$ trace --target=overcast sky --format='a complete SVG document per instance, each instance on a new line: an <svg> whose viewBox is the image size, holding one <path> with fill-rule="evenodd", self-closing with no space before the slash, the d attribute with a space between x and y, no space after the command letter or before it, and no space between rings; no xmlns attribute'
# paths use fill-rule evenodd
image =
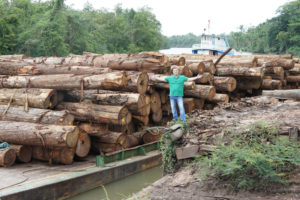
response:
<svg viewBox="0 0 300 200"><path fill-rule="evenodd" d="M137 9L146 6L150 7L158 20L162 23L162 33L167 36L178 35L183 35L188 33L192 33L199 35L203 33L204 28L207 28L208 24L208 20L210 20L210 33L218 34L225 33L229 33L232 31L237 31L239 26L243 25L247 27L251 26L255 26L275 16L277 8L292 0L209 0L186 0L182 1L170 0L86 0L66 0L65 3L75 9L83 9L85 3L88 2L92 5L94 9L107 8L105 9L112 10L119 2L123 8L130 8Z"/></svg>

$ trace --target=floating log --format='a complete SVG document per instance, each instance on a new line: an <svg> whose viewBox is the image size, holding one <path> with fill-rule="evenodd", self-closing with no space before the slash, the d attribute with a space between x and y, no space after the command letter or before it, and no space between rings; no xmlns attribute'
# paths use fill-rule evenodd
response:
<svg viewBox="0 0 300 200"><path fill-rule="evenodd" d="M221 91L222 92L226 91L231 92L235 90L237 85L237 82L235 78L231 77L217 77L215 76L213 80L213 84L216 88L217 91Z"/></svg>
<svg viewBox="0 0 300 200"><path fill-rule="evenodd" d="M263 79L262 86L261 84L262 89L267 89L271 90L280 89L282 88L282 82L280 81L281 80Z"/></svg>
<svg viewBox="0 0 300 200"><path fill-rule="evenodd" d="M216 73L219 76L233 76L251 77L263 77L264 74L263 69L262 67L251 68L241 67L237 67L233 68L229 67L219 67L221 68L217 68Z"/></svg>
<svg viewBox="0 0 300 200"><path fill-rule="evenodd" d="M74 120L74 116L70 114L69 113L69 112L64 110L60 111L49 110L47 109L30 108L27 112L24 110L24 106L9 106L8 110L6 105L0 105L0 113L4 113L6 109L7 109L5 114L0 115L0 120L8 121L25 122L37 123L46 124L67 125L72 125Z"/></svg>
<svg viewBox="0 0 300 200"><path fill-rule="evenodd" d="M216 88L213 86L199 85L195 85L195 88L192 90L186 90L184 91L184 95L187 96L199 98L205 99L212 100L216 92Z"/></svg>
<svg viewBox="0 0 300 200"><path fill-rule="evenodd" d="M91 140L89 135L87 134L89 133L84 132L80 132L78 140L75 151L75 155L81 158L86 157L88 154L91 148Z"/></svg>
<svg viewBox="0 0 300 200"><path fill-rule="evenodd" d="M124 106L119 106L99 105L95 104L79 103L75 103L63 102L57 106L57 109L62 110L66 109L67 110L72 114L74 115L75 119L82 121L91 121L101 123L110 123L118 125L124 125L130 123L132 118L131 114L128 109Z"/></svg>
<svg viewBox="0 0 300 200"><path fill-rule="evenodd" d="M103 74L95 75L87 75L89 76L81 75L64 74L50 75L28 76L16 76L2 77L0 80L2 83L2 87L9 88L45 88L62 90L75 89L108 89L121 88L126 86L128 82L127 78L127 74L124 72L111 72Z"/></svg>
<svg viewBox="0 0 300 200"><path fill-rule="evenodd" d="M16 159L16 153L14 149L12 148L11 148L4 150L0 151L0 166L4 167L8 167L14 164L14 163Z"/></svg>
<svg viewBox="0 0 300 200"><path fill-rule="evenodd" d="M228 103L229 101L229 95L227 94L222 94L216 93L214 97L211 101L215 103Z"/></svg>
<svg viewBox="0 0 300 200"><path fill-rule="evenodd" d="M74 149L65 147L57 149L58 148L46 148L39 146L33 146L32 149L32 157L37 160L44 161L48 161L51 165L52 163L63 164L68 165L73 163L74 157Z"/></svg>
<svg viewBox="0 0 300 200"><path fill-rule="evenodd" d="M147 96L145 95L140 94L136 93L120 93L118 94L96 94L96 98L98 102L98 104L105 105L126 105L126 106L131 113L135 115L149 115L150 113L150 104L149 99L147 102Z"/></svg>
<svg viewBox="0 0 300 200"><path fill-rule="evenodd" d="M83 75L102 74L112 72L112 70L108 68L100 68L88 66L69 66L51 65L39 64L37 65L26 65L21 67L17 70L17 74L35 75L39 74L40 75L62 74L66 74Z"/></svg>
<svg viewBox="0 0 300 200"><path fill-rule="evenodd" d="M293 89L291 90L270 90L272 91L263 90L262 95L265 96L273 97L281 99L289 99L300 100L300 89Z"/></svg>
<svg viewBox="0 0 300 200"><path fill-rule="evenodd" d="M79 128L87 133L92 136L100 136L108 133L108 124L98 124L84 123L80 123Z"/></svg>
<svg viewBox="0 0 300 200"><path fill-rule="evenodd" d="M27 145L32 145L50 147L75 147L78 141L79 129L75 126L46 125L42 124L31 123L25 122L18 122L0 121L0 141L14 144Z"/></svg>
<svg viewBox="0 0 300 200"><path fill-rule="evenodd" d="M187 66L191 71L194 76L198 75L199 74L203 74L205 70L205 64L203 62L199 62L197 63L192 63Z"/></svg>
<svg viewBox="0 0 300 200"><path fill-rule="evenodd" d="M31 146L19 145L9 145L16 151L17 161L21 162L26 163L30 162L32 157L32 148Z"/></svg>
<svg viewBox="0 0 300 200"><path fill-rule="evenodd" d="M36 88L22 89L12 89L2 88L4 89L0 89L0 104L8 104L10 101L12 105L25 105L28 103L29 108L30 107L41 108L45 109L46 108L53 108L57 103L57 94L55 90L49 89L40 89Z"/></svg>

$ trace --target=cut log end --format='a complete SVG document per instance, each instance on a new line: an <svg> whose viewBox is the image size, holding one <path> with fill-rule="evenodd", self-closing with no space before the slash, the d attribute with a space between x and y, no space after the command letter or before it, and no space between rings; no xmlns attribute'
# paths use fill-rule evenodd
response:
<svg viewBox="0 0 300 200"><path fill-rule="evenodd" d="M16 152L13 148L9 148L9 149L1 151L0 152L0 166L7 167L8 167L14 164L14 163L16 159Z"/></svg>
<svg viewBox="0 0 300 200"><path fill-rule="evenodd" d="M17 161L21 162L26 163L30 162L32 157L32 148L31 146L19 145L10 145L15 149L17 156Z"/></svg>
<svg viewBox="0 0 300 200"><path fill-rule="evenodd" d="M79 129L80 128L74 127L74 130L67 133L66 138L66 142L68 147L72 148L75 147L78 141L79 133L80 132Z"/></svg>
<svg viewBox="0 0 300 200"><path fill-rule="evenodd" d="M147 91L149 80L148 74L146 72L142 72L139 76L137 82L137 89L138 93L143 94L145 94Z"/></svg>
<svg viewBox="0 0 300 200"><path fill-rule="evenodd" d="M130 123L132 119L132 115L126 107L125 106L120 110L118 118L119 120L119 124L121 125L125 125Z"/></svg>

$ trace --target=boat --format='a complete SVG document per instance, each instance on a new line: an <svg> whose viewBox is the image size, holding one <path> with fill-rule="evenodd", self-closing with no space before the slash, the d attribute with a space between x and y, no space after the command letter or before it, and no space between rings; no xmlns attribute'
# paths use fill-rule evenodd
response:
<svg viewBox="0 0 300 200"><path fill-rule="evenodd" d="M192 53L195 54L212 55L217 56L224 53L230 47L226 38L227 37L222 36L218 36L213 34L203 34L202 33L200 42L201 43L192 45ZM226 54L229 55L233 55L233 52L230 52Z"/></svg>

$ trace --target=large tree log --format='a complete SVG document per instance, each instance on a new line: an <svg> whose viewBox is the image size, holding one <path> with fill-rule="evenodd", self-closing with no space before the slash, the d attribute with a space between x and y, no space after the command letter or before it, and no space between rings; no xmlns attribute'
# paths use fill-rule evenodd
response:
<svg viewBox="0 0 300 200"><path fill-rule="evenodd" d="M101 68L86 66L68 66L49 65L39 64L37 65L28 65L20 67L17 72L18 74L35 75L39 74L43 75L60 74L66 74L83 75L102 74L112 72L112 70L108 68Z"/></svg>
<svg viewBox="0 0 300 200"><path fill-rule="evenodd" d="M41 108L50 108L54 107L57 103L57 94L55 90L49 89L40 89L36 88L22 89L9 89L3 88L5 89L0 89L0 104L7 104L10 102L14 105L25 105L28 103L29 108L30 107Z"/></svg>
<svg viewBox="0 0 300 200"><path fill-rule="evenodd" d="M276 90L268 91L264 90L262 93L263 96L276 97L274 98L285 99L289 99L300 100L300 89L295 89L291 90Z"/></svg>
<svg viewBox="0 0 300 200"><path fill-rule="evenodd" d="M43 109L33 108L29 108L28 112L24 111L24 107L22 106L10 106L6 113L1 115L0 116L0 120L7 121L26 122L37 123L46 124L67 125L72 125L74 120L74 116L70 114L69 113L69 112L64 110L62 111L58 111ZM4 112L7 108L7 106L5 105L0 105L0 113L4 113Z"/></svg>
<svg viewBox="0 0 300 200"><path fill-rule="evenodd" d="M2 62L0 59L0 74L3 75L18 75L18 70L20 67L28 65L26 62L21 61L15 62L17 61L11 62Z"/></svg>
<svg viewBox="0 0 300 200"><path fill-rule="evenodd" d="M81 158L86 157L88 154L91 148L91 140L89 135L87 134L89 133L84 132L80 132L78 140L75 151L75 155Z"/></svg>
<svg viewBox="0 0 300 200"><path fill-rule="evenodd" d="M184 66L185 64L185 58L183 56L177 55L172 55L171 54L167 55L167 56L171 65L173 65Z"/></svg>
<svg viewBox="0 0 300 200"><path fill-rule="evenodd" d="M192 77L193 75L193 73L190 69L190 68L185 65L186 66L182 66L172 65L170 69L170 74L172 74L173 70L173 69L177 68L178 69L178 73L187 77Z"/></svg>
<svg viewBox="0 0 300 200"><path fill-rule="evenodd" d="M264 74L265 76L270 75L275 75L280 76L283 72L284 74L284 69L281 67L265 67L264 70Z"/></svg>
<svg viewBox="0 0 300 200"><path fill-rule="evenodd" d="M24 54L15 54L11 55L0 55L0 59L11 60L20 60L18 61L25 59L26 57L26 55Z"/></svg>
<svg viewBox="0 0 300 200"><path fill-rule="evenodd" d="M71 148L63 147L65 148L46 148L39 146L33 146L32 151L32 157L37 160L46 161L48 161L50 164L55 163L60 164L64 164L68 165L73 163L75 150Z"/></svg>
<svg viewBox="0 0 300 200"><path fill-rule="evenodd" d="M243 90L258 89L260 88L262 83L262 79L260 78L236 78L237 80L237 89Z"/></svg>
<svg viewBox="0 0 300 200"><path fill-rule="evenodd" d="M216 88L213 86L199 85L195 85L195 88L192 90L186 90L184 91L184 95L192 97L200 98L205 99L212 100L214 96L216 93Z"/></svg>
<svg viewBox="0 0 300 200"><path fill-rule="evenodd" d="M286 78L287 82L300 83L300 75L297 75L293 76L287 76Z"/></svg>
<svg viewBox="0 0 300 200"><path fill-rule="evenodd" d="M195 79L195 83L200 84L205 84L210 83L208 84L213 84L214 75L211 74L207 72L206 72L202 74L202 77L196 80Z"/></svg>
<svg viewBox="0 0 300 200"><path fill-rule="evenodd" d="M151 115L151 117L153 121L153 122L157 123L161 122L163 114L162 111L161 107L157 112L153 112Z"/></svg>
<svg viewBox="0 0 300 200"><path fill-rule="evenodd" d="M222 91L220 92L226 91L231 92L235 90L237 85L237 82L235 78L231 77L217 77L215 76L213 81L213 85L215 86L217 91Z"/></svg>
<svg viewBox="0 0 300 200"><path fill-rule="evenodd" d="M281 89L282 87L282 82L279 80L273 80L267 79L263 79L262 86L261 84L262 89L271 89L269 90Z"/></svg>
<svg viewBox="0 0 300 200"><path fill-rule="evenodd" d="M119 144L124 148L128 148L130 147L130 143L128 138L127 135L121 132L110 132L106 134L98 137L94 138L95 141L103 143L118 144Z"/></svg>
<svg viewBox="0 0 300 200"><path fill-rule="evenodd" d="M154 91L151 95L151 101L150 105L151 107L151 111L154 113L158 111L160 108L161 110L161 104L160 95L159 93L155 91L155 93Z"/></svg>
<svg viewBox="0 0 300 200"><path fill-rule="evenodd" d="M276 67L280 66L284 68L286 70L292 69L294 67L295 63L296 62L292 59L288 59L278 58L277 59L271 58L262 58L264 59L260 59L258 60L258 64L259 66L270 67Z"/></svg>
<svg viewBox="0 0 300 200"><path fill-rule="evenodd" d="M289 72L291 75L300 75L300 63L296 63L298 64L295 64L294 68L290 69Z"/></svg>
<svg viewBox="0 0 300 200"><path fill-rule="evenodd" d="M95 75L78 75L66 74L50 75L28 76L18 76L2 77L1 79L2 87L11 88L46 88L63 90L72 89L108 89L121 88L126 86L128 82L127 78L127 74L124 72L112 72L103 74Z"/></svg>
<svg viewBox="0 0 300 200"><path fill-rule="evenodd" d="M127 135L129 135L136 131L135 123L133 122L134 120L134 115L133 117L133 121L130 123L126 125L118 125L108 124L108 130L110 131L117 132L121 132Z"/></svg>
<svg viewBox="0 0 300 200"><path fill-rule="evenodd" d="M84 123L80 123L79 128L87 133L92 136L99 136L104 135L108 133L108 124L98 124Z"/></svg>
<svg viewBox="0 0 300 200"><path fill-rule="evenodd" d="M39 124L23 122L16 122L0 121L0 141L14 144L27 145L33 145L49 147L75 147L78 141L79 129L75 126L69 126L47 125Z"/></svg>
<svg viewBox="0 0 300 200"><path fill-rule="evenodd" d="M98 55L94 57L96 58L93 59L93 65L97 67L108 67L108 63L112 60L116 60L125 59L130 55L127 54L106 54L102 55Z"/></svg>
<svg viewBox="0 0 300 200"><path fill-rule="evenodd" d="M129 71L127 72L128 76L128 83L126 87L120 88L116 88L117 90L122 91L132 92L136 93L145 94L147 91L149 80L148 74L145 72L139 72Z"/></svg>
<svg viewBox="0 0 300 200"><path fill-rule="evenodd" d="M263 68L261 67L253 68L237 67L233 68L229 67L219 67L221 68L217 68L216 73L217 75L222 76L233 76L251 77L263 77L264 75Z"/></svg>
<svg viewBox="0 0 300 200"><path fill-rule="evenodd" d="M214 97L211 101L215 103L228 103L229 101L229 95L227 94L222 94L216 93Z"/></svg>
<svg viewBox="0 0 300 200"><path fill-rule="evenodd" d="M14 149L12 148L11 148L4 150L0 151L0 166L4 167L8 167L14 164L14 163L16 159L16 153Z"/></svg>
<svg viewBox="0 0 300 200"><path fill-rule="evenodd" d="M105 105L126 105L126 106L131 113L135 115L149 115L150 113L150 104L149 99L147 102L147 95L144 95L136 93L123 93L119 94L96 94L96 98L98 102L98 104Z"/></svg>
<svg viewBox="0 0 300 200"><path fill-rule="evenodd" d="M74 115L75 119L82 121L92 121L100 123L110 123L118 125L124 125L130 123L132 118L131 114L125 106L119 106L99 105L95 104L77 103L71 103L65 102L58 105L56 109L65 109L69 111L70 113Z"/></svg>
<svg viewBox="0 0 300 200"><path fill-rule="evenodd" d="M113 144L97 142L98 141L92 141L92 149L97 153L108 153L118 151L123 149L122 146L123 145L117 144Z"/></svg>
<svg viewBox="0 0 300 200"><path fill-rule="evenodd" d="M200 63L191 63L191 64L187 66L191 71L193 74L193 76L196 76L198 74L203 74L205 70L205 64L202 62L198 62Z"/></svg>
<svg viewBox="0 0 300 200"><path fill-rule="evenodd" d="M250 58L241 59L227 58L221 60L221 62L217 65L217 69L219 67L246 67L248 68L257 67L257 57L254 57Z"/></svg>
<svg viewBox="0 0 300 200"><path fill-rule="evenodd" d="M32 157L32 148L31 146L19 145L11 145L12 148L16 151L17 161L21 162L26 163L30 162Z"/></svg>
<svg viewBox="0 0 300 200"><path fill-rule="evenodd" d="M202 59L198 60L186 60L186 65L189 65L193 63L198 63L200 62L204 64L204 72L207 72L213 75L214 73L215 75L216 69L216 68L213 62L213 60L209 60Z"/></svg>

